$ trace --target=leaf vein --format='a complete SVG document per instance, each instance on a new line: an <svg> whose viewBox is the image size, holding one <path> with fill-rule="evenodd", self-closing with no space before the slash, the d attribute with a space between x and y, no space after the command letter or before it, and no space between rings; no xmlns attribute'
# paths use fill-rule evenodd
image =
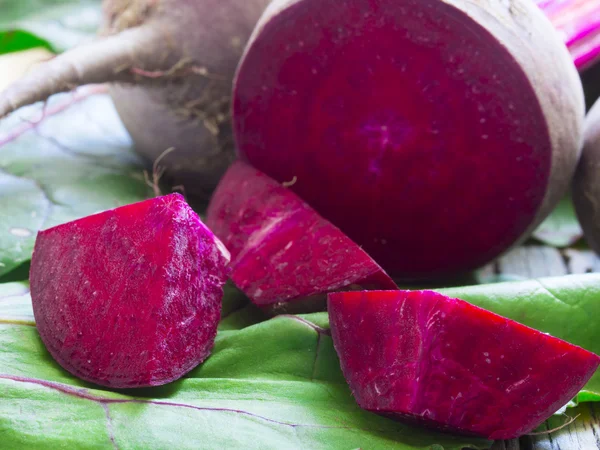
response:
<svg viewBox="0 0 600 450"><path fill-rule="evenodd" d="M116 399L101 397L90 393L85 389L81 388L77 389L63 384L38 379L2 374L0 374L0 379L10 380L15 382L35 384L69 395L106 405L113 404L145 404L170 407L178 407L202 411L226 412L239 414L277 425L295 428L344 429L360 429L360 428L345 426L333 426L313 424L300 424L280 421L247 411L230 408L212 407L203 407L181 403L139 399ZM364 431L377 431L368 429Z"/></svg>
<svg viewBox="0 0 600 450"><path fill-rule="evenodd" d="M576 304L572 304L568 303L560 298L560 297L553 293L551 289L547 287L543 281L538 279L537 281L541 287L541 289L545 292L551 297L558 302L563 304L571 308L579 309L580 310L584 312L586 311L582 309L580 305Z"/></svg>
<svg viewBox="0 0 600 450"><path fill-rule="evenodd" d="M0 147L1 147L15 140L28 131L35 128L38 124L48 117L55 115L67 109L73 104L83 100L88 97L96 94L108 92L106 86L102 85L98 85L83 89L82 88L81 92L77 91L73 94L69 100L50 108L43 107L42 112L42 116L37 120L32 120L22 119L22 123L6 134L0 137Z"/></svg>
<svg viewBox="0 0 600 450"><path fill-rule="evenodd" d="M101 403L102 406L105 412L106 419L107 423L107 429L109 436L109 438L113 446L116 450L120 450L117 444L115 439L114 432L112 424L112 419L110 415L109 405L105 403Z"/></svg>

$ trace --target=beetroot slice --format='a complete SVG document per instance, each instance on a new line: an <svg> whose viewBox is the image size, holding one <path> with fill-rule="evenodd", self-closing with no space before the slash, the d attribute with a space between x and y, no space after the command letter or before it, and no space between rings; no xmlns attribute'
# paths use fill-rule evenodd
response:
<svg viewBox="0 0 600 450"><path fill-rule="evenodd" d="M165 384L180 377L204 360L209 354L215 338L223 292L222 287L227 278L228 252L179 194L171 194L93 215L40 232L37 237L31 265L31 294L37 327L44 344L57 362L74 375L90 382L115 388L145 387Z"/></svg>
<svg viewBox="0 0 600 450"><path fill-rule="evenodd" d="M392 276L406 280L444 278L487 263L524 237L549 213L566 191L579 154L584 110L581 84L567 50L541 11L529 0L477 2L462 0L273 0L263 15L245 51L234 82L233 121L236 142L241 156L254 166L279 181L297 180L291 189L372 256Z"/></svg>
<svg viewBox="0 0 600 450"><path fill-rule="evenodd" d="M318 295L346 288L364 288L397 289L396 285L382 269L359 247L334 226L323 218L287 188L242 161L237 161L229 169L215 192L208 209L207 224L232 253L232 280L256 305L282 308L287 311L324 309L326 297Z"/></svg>
<svg viewBox="0 0 600 450"><path fill-rule="evenodd" d="M531 431L570 400L585 384L594 373L600 362L600 357L583 349L462 301L429 291L373 291L328 294L328 306L333 340L346 378L359 405L364 409L399 420L413 422L443 430L481 436L491 439L510 439Z"/></svg>

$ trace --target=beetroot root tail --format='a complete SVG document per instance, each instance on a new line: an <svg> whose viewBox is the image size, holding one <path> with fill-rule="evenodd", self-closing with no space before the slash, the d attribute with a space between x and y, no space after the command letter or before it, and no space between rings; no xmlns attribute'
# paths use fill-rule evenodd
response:
<svg viewBox="0 0 600 450"><path fill-rule="evenodd" d="M0 118L21 107L40 101L44 101L53 94L70 91L80 85L120 81L132 81L135 75L129 69L135 66L143 66L157 63L148 57L151 53L150 49L155 49L161 44L161 35L154 26L142 26L134 28L84 44L57 56L33 69L32 71L0 93ZM153 71L161 67L152 67Z"/></svg>

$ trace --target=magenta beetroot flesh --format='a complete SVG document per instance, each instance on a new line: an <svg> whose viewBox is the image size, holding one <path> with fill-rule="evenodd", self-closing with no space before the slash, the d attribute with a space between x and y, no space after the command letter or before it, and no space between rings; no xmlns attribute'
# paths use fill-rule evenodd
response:
<svg viewBox="0 0 600 450"><path fill-rule="evenodd" d="M171 194L93 215L40 232L36 241L30 273L31 293L36 324L43 342L56 361L69 372L87 381L114 388L129 388L161 385L177 379L204 360L209 354L215 338L223 292L222 287L227 278L228 253L179 194Z"/></svg>
<svg viewBox="0 0 600 450"><path fill-rule="evenodd" d="M439 278L472 269L493 259L524 236L547 213L564 193L576 163L583 117L583 96L574 66L560 40L535 5L518 2L519 15L510 15L502 2L480 2L429 0L275 0L264 14L244 54L235 80L233 104L235 137L241 156L277 181L297 180L291 189L368 252L392 276L404 279ZM568 98L575 106L560 118L572 122L568 131L549 117L552 110L540 72L564 71L563 76L547 88L570 91L560 102ZM526 71L523 62L539 58L553 66ZM537 44L542 32L551 50ZM564 162L562 171L552 166Z"/></svg>
<svg viewBox="0 0 600 450"><path fill-rule="evenodd" d="M382 415L447 431L477 435L492 439L510 439L531 431L576 395L594 373L600 362L598 356L583 349L457 299L452 299L431 291L371 291L328 294L328 306L333 340L346 378L359 405L363 408Z"/></svg>
<svg viewBox="0 0 600 450"><path fill-rule="evenodd" d="M207 224L232 253L232 280L256 305L275 307L286 305L285 310L311 310L324 308L326 298L317 296L331 291L359 287L366 288L395 289L396 285L370 257L337 228L323 218L287 188L242 161L237 161L229 169L216 190L209 206Z"/></svg>

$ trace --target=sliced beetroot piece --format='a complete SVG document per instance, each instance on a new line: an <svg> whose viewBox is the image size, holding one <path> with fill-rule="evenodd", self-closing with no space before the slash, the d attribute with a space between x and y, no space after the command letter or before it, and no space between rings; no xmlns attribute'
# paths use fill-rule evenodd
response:
<svg viewBox="0 0 600 450"><path fill-rule="evenodd" d="M323 218L287 188L244 162L237 161L229 168L214 194L208 209L207 224L232 253L232 280L256 305L286 312L308 311L324 309L326 301L324 294L331 291L356 288L397 289L395 283L368 255L337 228Z"/></svg>
<svg viewBox="0 0 600 450"><path fill-rule="evenodd" d="M439 278L476 268L491 260L528 235L553 208L567 190L579 154L584 113L583 91L573 63L557 32L531 0L477 2L461 0L274 0L264 13L246 49L234 81L233 116L236 141L241 155L256 167L280 182L297 179L291 189L362 247L392 276L406 280Z"/></svg>
<svg viewBox="0 0 600 450"><path fill-rule="evenodd" d="M429 291L373 291L328 294L328 305L332 336L346 378L357 401L362 408L398 420L416 423L446 431L482 436L491 439L510 439L531 431L564 405L580 390L594 373L600 362L600 357L583 349L462 301Z"/></svg>
<svg viewBox="0 0 600 450"><path fill-rule="evenodd" d="M114 388L157 386L177 379L207 358L213 345L219 319L223 285L227 278L228 252L179 194L171 194L93 215L40 232L36 240L30 275L32 301L37 328L46 347L59 364L75 376L94 383Z"/></svg>

